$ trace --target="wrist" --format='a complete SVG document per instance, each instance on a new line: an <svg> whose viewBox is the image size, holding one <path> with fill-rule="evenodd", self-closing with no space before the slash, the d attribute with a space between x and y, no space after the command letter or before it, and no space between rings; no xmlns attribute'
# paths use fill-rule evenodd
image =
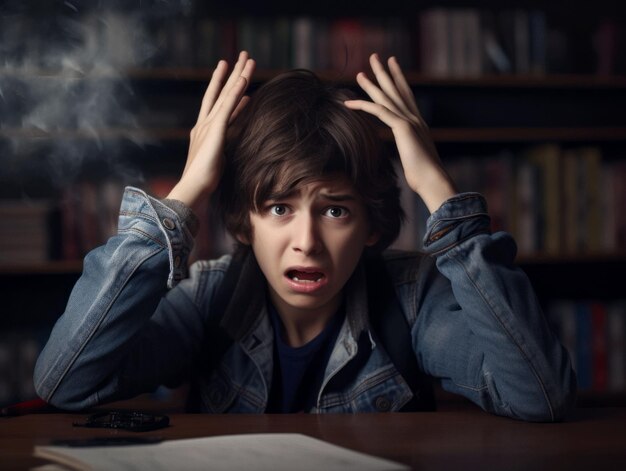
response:
<svg viewBox="0 0 626 471"><path fill-rule="evenodd" d="M452 180L442 168L441 171L435 172L429 175L426 173L422 174L420 180L411 187L420 197L423 201L431 214L441 207L444 202L458 193L456 186Z"/></svg>
<svg viewBox="0 0 626 471"><path fill-rule="evenodd" d="M200 206L209 199L211 193L208 189L202 188L187 184L183 184L183 182L179 181L165 198L167 199L179 201L189 208L198 215Z"/></svg>

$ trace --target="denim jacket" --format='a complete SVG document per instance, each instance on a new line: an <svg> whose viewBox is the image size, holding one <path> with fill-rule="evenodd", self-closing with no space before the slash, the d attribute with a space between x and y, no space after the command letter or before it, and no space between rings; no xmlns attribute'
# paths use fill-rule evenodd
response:
<svg viewBox="0 0 626 471"><path fill-rule="evenodd" d="M409 327L418 366L427 374L440 380L444 390L463 395L491 413L532 421L560 421L574 402L576 381L567 352L552 333L526 275L513 263L517 248L511 236L503 232L491 234L485 200L477 193L463 193L449 199L428 218L423 253L389 252L384 257ZM194 241L184 218L170 207L131 186L124 193L117 235L85 257L83 273L72 291L65 313L59 318L37 362L34 375L39 396L60 408L79 409L152 391L161 384L174 387L189 379L211 335L204 330L212 301L232 257L194 263L186 275L186 265ZM313 413L396 411L409 401L413 394L369 329L364 271L360 264L345 287L346 315L326 369ZM273 332L266 306L264 277L253 266L233 294L235 308L223 318L222 325L235 340L200 387L201 410L216 413L262 413L266 409L273 371Z"/></svg>

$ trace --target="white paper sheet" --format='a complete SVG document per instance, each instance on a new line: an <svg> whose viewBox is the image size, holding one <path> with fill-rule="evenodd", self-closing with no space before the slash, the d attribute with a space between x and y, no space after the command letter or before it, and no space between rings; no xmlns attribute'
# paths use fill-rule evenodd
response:
<svg viewBox="0 0 626 471"><path fill-rule="evenodd" d="M75 447L41 446L35 447L35 456L63 463L79 469L106 470L215 470L220 469L289 471L352 470L358 471L377 470L405 470L410 468L404 465L344 448L301 434L243 434L168 441L152 445L110 446L102 447Z"/></svg>

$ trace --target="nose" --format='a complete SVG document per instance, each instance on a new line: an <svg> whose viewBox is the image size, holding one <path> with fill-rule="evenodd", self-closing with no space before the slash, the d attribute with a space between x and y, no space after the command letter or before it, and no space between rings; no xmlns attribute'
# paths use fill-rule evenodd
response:
<svg viewBox="0 0 626 471"><path fill-rule="evenodd" d="M294 221L293 250L308 255L320 253L323 249L323 243L320 234L318 225L313 215L307 214L302 214L298 220Z"/></svg>

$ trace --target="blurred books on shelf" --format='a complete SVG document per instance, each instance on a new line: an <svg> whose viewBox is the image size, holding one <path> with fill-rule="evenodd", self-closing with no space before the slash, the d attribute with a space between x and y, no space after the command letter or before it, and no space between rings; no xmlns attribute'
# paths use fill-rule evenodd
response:
<svg viewBox="0 0 626 471"><path fill-rule="evenodd" d="M537 8L438 7L424 8L417 5L413 10L405 10L384 16L280 15L169 15L165 17L129 14L128 8L105 8L97 12L86 9L76 18L80 33L77 39L82 40L88 53L73 58L73 69L83 76L131 67L160 68L213 68L220 59L232 60L240 49L248 50L256 60L259 69L311 68L351 74L365 68L370 52L377 52L382 56L395 55L406 69L438 77L472 77L491 74L541 75L547 73L582 73L607 75L625 72L623 28L618 19L605 18L592 28L584 41L584 49L590 53L582 65L576 52L581 48L580 33L575 25L552 21L547 12ZM65 68L51 53L56 45L49 37L31 33L45 29L38 23L48 21L45 17L8 16L0 19L0 42L5 43L6 69L32 68ZM94 56L100 59L95 65L90 62Z"/></svg>
<svg viewBox="0 0 626 471"><path fill-rule="evenodd" d="M521 256L559 257L565 260L586 255L607 256L626 253L626 184L626 163L620 159L605 159L600 148L593 146L567 147L548 143L515 149L506 147L491 155L446 155L444 164L460 190L481 192L487 200L493 231L505 230L514 236ZM117 230L117 221L124 188L122 182L106 179L99 181L83 180L65 188L58 203L45 200L32 201L8 200L0 202L0 215L13 222L0 228L0 264L7 266L23 264L33 265L51 260L80 260L92 249L105 243ZM234 241L225 232L216 215L206 204L199 215L202 221L190 261L217 256L232 250ZM402 185L405 180L401 176L402 204L408 218L394 248L420 249L428 212L419 197ZM148 177L140 186L155 198L165 198L178 179L176 175L167 174Z"/></svg>
<svg viewBox="0 0 626 471"><path fill-rule="evenodd" d="M11 264L16 265L42 262L53 257L54 209L53 202L46 200L0 200L0 216L5 223L0 226L0 264Z"/></svg>
<svg viewBox="0 0 626 471"><path fill-rule="evenodd" d="M563 148L555 144L541 144L518 151L505 149L495 155L475 156L451 156L446 159L446 167L461 191L478 191L486 197L494 231L504 230L512 233L516 240L520 255L575 256L582 254L607 254L623 252L626 247L626 212L623 205L626 200L626 164L620 160L611 161L603 159L601 149L593 146Z"/></svg>
<svg viewBox="0 0 626 471"><path fill-rule="evenodd" d="M117 231L117 220L123 192L122 184L113 180L91 181L85 180L69 186L64 189L60 204L61 232L61 259L68 260L81 260L87 252L103 243Z"/></svg>
<svg viewBox="0 0 626 471"><path fill-rule="evenodd" d="M561 341L569 353L577 375L578 383L580 391L607 392L626 392L626 300L605 301L599 300L575 300L555 299L549 305L547 311L548 317Z"/></svg>
<svg viewBox="0 0 626 471"><path fill-rule="evenodd" d="M65 189L61 206L60 216L62 221L61 242L61 258L67 260L80 260L91 250L103 244L117 232L118 215L124 191L124 184L114 181L82 181ZM232 249L232 241L206 205L201 211L207 214L198 214L201 222L190 257L190 262L198 259L217 256ZM138 186L150 196L159 199L165 199L178 180L177 175L153 175Z"/></svg>

